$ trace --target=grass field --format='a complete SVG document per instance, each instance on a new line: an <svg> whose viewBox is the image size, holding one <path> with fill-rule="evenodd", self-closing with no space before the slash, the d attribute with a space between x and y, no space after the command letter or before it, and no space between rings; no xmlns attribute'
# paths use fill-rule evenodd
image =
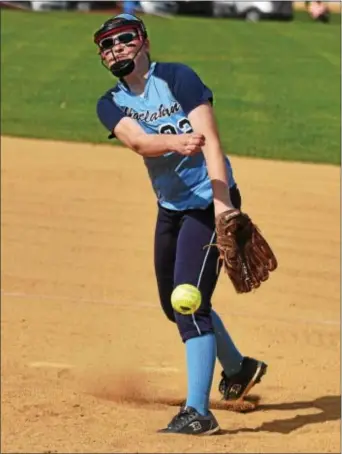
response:
<svg viewBox="0 0 342 454"><path fill-rule="evenodd" d="M331 24L326 25L300 20L289 23L265 22L258 24L248 24L241 21L183 17L171 20L147 17L146 22L152 41L152 54L155 59L163 61L179 61L191 65L215 92L217 115L225 147L228 154L340 164L340 16L335 16ZM101 14L85 15L72 13L38 14L13 11L1 11L2 71L1 87L2 93L1 134L20 136L91 142L107 142L107 133L99 123L95 111L97 98L115 82L112 76L102 68L92 41L92 34L107 16Z"/></svg>

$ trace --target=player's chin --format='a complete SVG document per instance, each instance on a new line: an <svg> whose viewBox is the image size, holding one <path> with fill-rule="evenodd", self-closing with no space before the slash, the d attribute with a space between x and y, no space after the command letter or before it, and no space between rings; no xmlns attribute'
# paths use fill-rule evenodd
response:
<svg viewBox="0 0 342 454"><path fill-rule="evenodd" d="M134 57L134 55L128 54L129 55L122 56L117 58L116 61L121 61L131 59L135 58Z"/></svg>

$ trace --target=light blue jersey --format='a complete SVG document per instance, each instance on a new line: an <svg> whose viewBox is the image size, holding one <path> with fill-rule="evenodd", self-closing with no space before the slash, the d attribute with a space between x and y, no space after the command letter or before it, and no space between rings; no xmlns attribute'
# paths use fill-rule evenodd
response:
<svg viewBox="0 0 342 454"><path fill-rule="evenodd" d="M137 121L147 134L177 134L193 132L187 115L195 108L203 103L213 101L213 94L203 83L195 72L186 65L175 63L152 63L149 72L144 92L139 96L130 91L123 81L119 81L116 86L99 99L97 106L97 113L100 120L107 129L112 133L109 137L114 137L114 130L116 126L123 117L128 116ZM212 189L203 153L198 153L192 156L184 156L171 150L160 157L148 157L144 159L156 196L160 205L168 209L180 211L191 209L205 209L213 200ZM226 159L229 182L231 187L235 184L229 158Z"/></svg>

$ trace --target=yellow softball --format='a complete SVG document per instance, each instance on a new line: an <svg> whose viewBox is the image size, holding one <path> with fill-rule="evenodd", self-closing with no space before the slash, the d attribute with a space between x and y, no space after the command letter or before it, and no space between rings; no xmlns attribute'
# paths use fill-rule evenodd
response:
<svg viewBox="0 0 342 454"><path fill-rule="evenodd" d="M171 303L174 310L184 315L190 315L196 312L199 308L201 304L201 293L198 288L190 284L183 284L176 287L173 291L171 297Z"/></svg>

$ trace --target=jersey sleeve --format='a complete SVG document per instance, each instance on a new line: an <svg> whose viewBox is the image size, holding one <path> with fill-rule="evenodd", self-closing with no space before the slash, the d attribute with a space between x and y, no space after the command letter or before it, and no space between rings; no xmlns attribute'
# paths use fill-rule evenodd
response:
<svg viewBox="0 0 342 454"><path fill-rule="evenodd" d="M209 101L212 105L213 101L213 93L202 81L195 71L186 65L178 63L169 63L171 64L164 63L159 69L158 67L159 76L166 81L176 100L180 103L185 114L187 115L194 109L200 105Z"/></svg>
<svg viewBox="0 0 342 454"><path fill-rule="evenodd" d="M109 132L112 133L114 129L120 121L125 115L119 107L110 99L104 96L100 98L97 104L97 115L100 121ZM114 135L112 134L108 137L114 137Z"/></svg>

